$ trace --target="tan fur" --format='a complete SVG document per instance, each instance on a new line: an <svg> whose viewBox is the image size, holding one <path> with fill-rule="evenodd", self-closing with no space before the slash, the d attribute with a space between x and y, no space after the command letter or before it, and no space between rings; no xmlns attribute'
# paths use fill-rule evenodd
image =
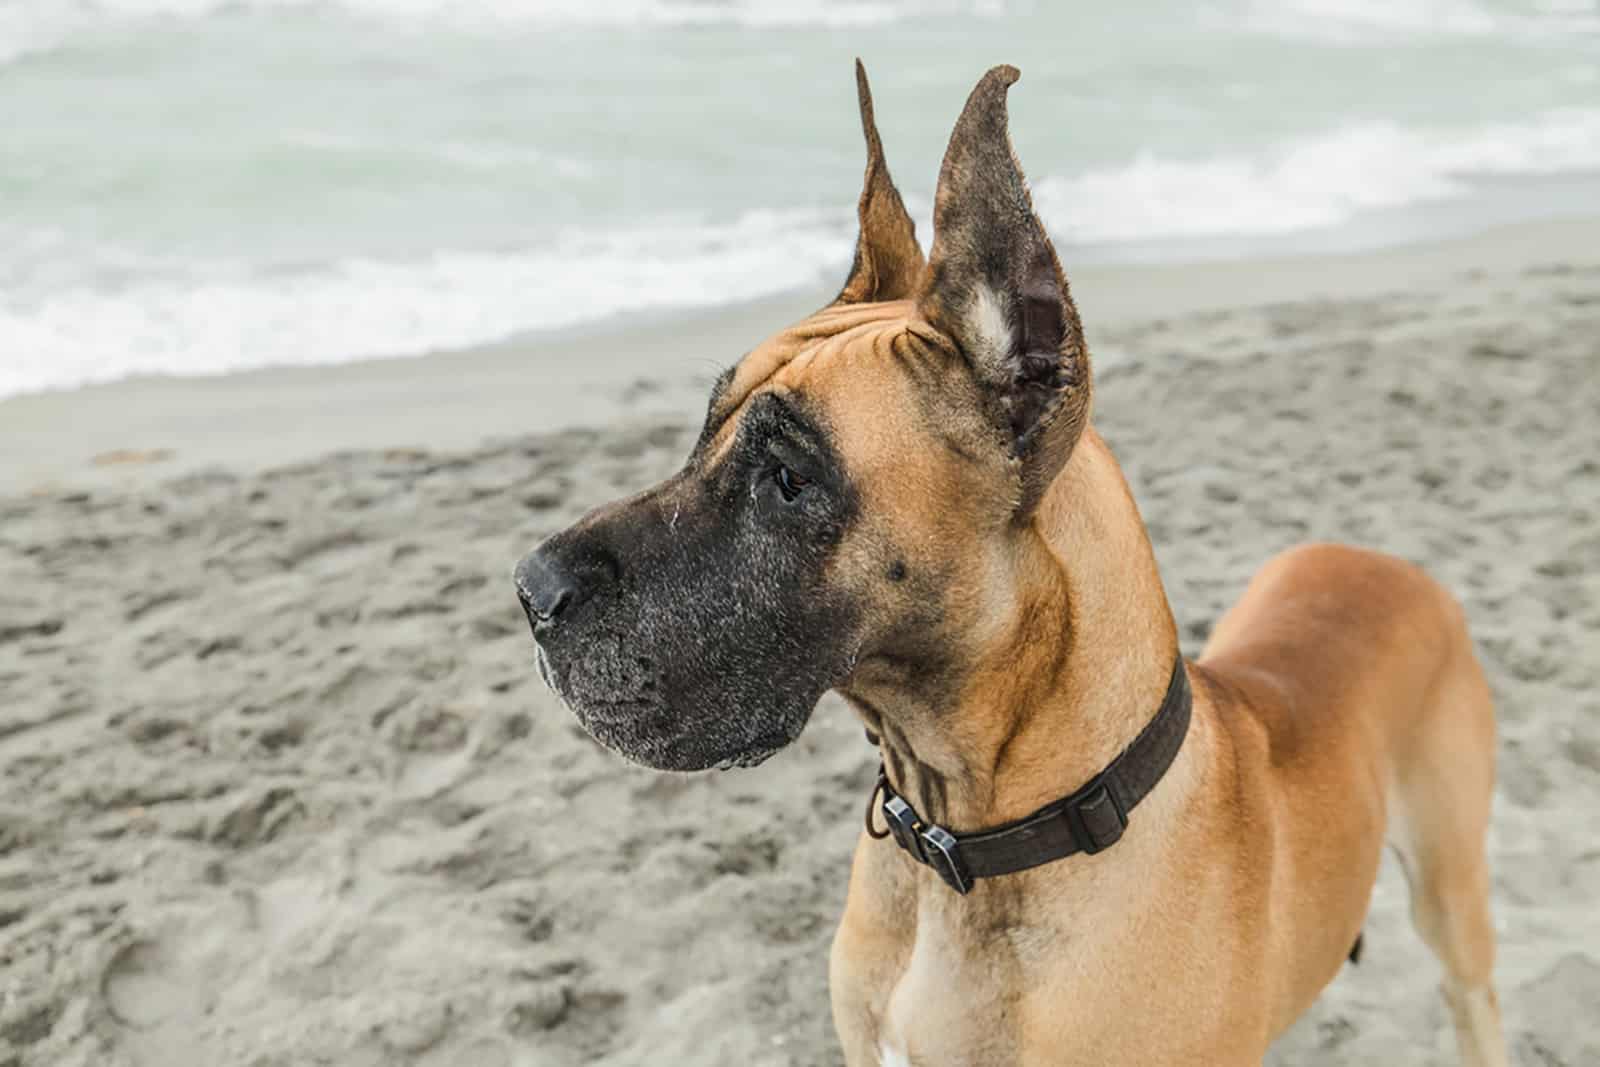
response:
<svg viewBox="0 0 1600 1067"><path fill-rule="evenodd" d="M1338 971L1361 928L1384 842L1397 849L1412 882L1418 929L1443 962L1466 1064L1505 1063L1490 977L1494 951L1483 844L1493 773L1494 727L1489 695L1457 605L1416 567L1372 552L1322 544L1287 552L1264 567L1190 669L1195 696L1193 725L1179 758L1113 849L982 883L962 898L887 842L861 838L833 954L832 991L837 1026L851 1067L898 1055L913 1064L1253 1064ZM1076 788L1126 745L1158 707L1178 639L1142 521L1113 456L1090 426L1023 535L1000 536L1002 463L963 460L935 442L936 435L982 435L978 426L930 416L922 381L888 353L893 345L916 350L917 373L964 388L946 355L918 341L914 307L905 303L829 309L752 353L727 401L735 407L761 388L800 394L822 409L864 495L865 522L837 567L875 568L887 543L900 547L913 570L936 570L964 613L949 625L972 636L972 679L956 706L923 716L897 699L903 679L867 652L842 692L896 719L885 743L905 745L908 776L895 784L958 831L1009 822ZM920 789L917 774L935 770L950 783L942 799Z"/></svg>
<svg viewBox="0 0 1600 1067"><path fill-rule="evenodd" d="M1410 880L1417 928L1441 961L1464 1063L1484 1067L1506 1063L1491 979L1494 951L1483 843L1493 785L1494 722L1490 698L1458 605L1416 567L1366 550L1314 544L1281 555L1263 567L1189 669L1194 696L1192 725L1176 761L1111 849L980 882L962 897L887 841L860 838L830 968L835 1022L850 1065L1254 1065L1339 970L1361 929L1384 844L1396 849ZM909 252L874 253L873 242L909 235L872 182L887 179L861 75L870 156L857 270L838 303L760 345L736 370L711 417L726 420L711 453L727 448L740 408L762 390L792 395L825 424L860 496L860 517L832 561L828 580L872 605L850 676L838 688L880 737L893 785L926 816L959 833L998 826L1075 790L1127 746L1159 707L1179 642L1143 522L1118 466L1090 421L1087 351L1054 253L1027 208L1004 130L1004 92L1017 72L998 67L976 89L951 143L939 196L948 227L911 298L871 303L862 264L912 261ZM972 293L994 259L971 253L973 200L1014 216L1037 272L1017 284L1060 281L1061 325L1059 397L1040 417L1054 437L1023 457L996 425L991 390L1005 388L1013 351L968 360L948 293ZM942 689L908 668L906 618L937 639ZM986 310L976 332L986 337L1020 318ZM909 581L885 582L886 561Z"/></svg>

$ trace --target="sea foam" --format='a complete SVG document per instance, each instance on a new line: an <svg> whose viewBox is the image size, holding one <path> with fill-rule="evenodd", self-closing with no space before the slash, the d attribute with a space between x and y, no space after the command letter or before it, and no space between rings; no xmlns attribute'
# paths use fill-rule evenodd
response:
<svg viewBox="0 0 1600 1067"><path fill-rule="evenodd" d="M1600 168L1600 109L1561 109L1515 124L1493 124L1450 133L1406 129L1388 121L1355 123L1252 153L1234 153L1199 159L1178 159L1147 152L1125 165L1069 176L1049 176L1034 185L1035 203L1054 231L1083 242L1146 241L1179 238L1279 234L1340 225L1367 211L1441 200L1470 193L1473 178L1543 175Z"/></svg>
<svg viewBox="0 0 1600 1067"><path fill-rule="evenodd" d="M753 212L725 225L666 224L598 234L571 233L544 247L523 250L442 252L414 261L354 259L318 267L252 271L223 265L126 283L0 293L0 335L8 355L0 363L0 395L82 385L142 373L189 375L214 374L270 365L312 365L459 348L501 339L526 330L553 328L629 312L725 304L841 276L853 243L850 213Z"/></svg>

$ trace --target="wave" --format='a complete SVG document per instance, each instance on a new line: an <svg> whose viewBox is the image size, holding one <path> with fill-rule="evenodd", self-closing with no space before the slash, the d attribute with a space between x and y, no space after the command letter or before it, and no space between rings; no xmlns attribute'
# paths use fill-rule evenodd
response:
<svg viewBox="0 0 1600 1067"><path fill-rule="evenodd" d="M1336 44L1350 44L1397 36L1547 38L1577 34L1600 34L1600 12L1590 0L1533 0L1513 6L1483 4L1474 0L1251 0L1242 23L1249 30Z"/></svg>
<svg viewBox="0 0 1600 1067"><path fill-rule="evenodd" d="M1452 134L1412 130L1387 122L1353 123L1323 134L1299 139L1256 153L1187 161L1146 154L1125 165L1070 177L1048 177L1034 185L1035 203L1053 231L1072 240L1093 243L1281 234L1340 225L1367 211L1442 200L1471 193L1473 178L1544 175L1600 169L1600 110L1565 109L1530 118L1527 123L1490 125Z"/></svg>
<svg viewBox="0 0 1600 1067"><path fill-rule="evenodd" d="M413 260L351 259L320 266L143 263L125 253L76 254L47 240L34 247L23 233L7 239L24 253L15 283L0 286L0 331L8 354L0 369L0 395L81 385L141 373L214 374L261 366L321 364L469 347L528 331L577 325L632 311L715 306L842 279L854 238L853 211L760 210L721 224L684 219L606 232L574 231L534 248L443 252ZM1526 123L1484 126L1453 133L1407 129L1385 121L1356 123L1259 151L1188 160L1147 154L1117 166L1075 175L1044 176L1034 184L1035 204L1062 246L1260 237L1338 226L1367 212L1471 195L1475 179L1600 171L1600 110L1568 109L1531 117ZM924 239L930 234L927 198L908 195ZM77 263L73 274L40 268Z"/></svg>
<svg viewBox="0 0 1600 1067"><path fill-rule="evenodd" d="M112 27L150 20L194 19L226 14L275 12L338 13L379 20L421 21L474 29L514 26L591 26L605 28L640 28L730 26L748 28L844 28L888 25L913 18L999 15L1030 6L1017 0L601 0L367 0L0 0L0 64L63 47L78 38Z"/></svg>
<svg viewBox="0 0 1600 1067"><path fill-rule="evenodd" d="M219 266L119 284L54 288L31 300L21 291L0 295L0 331L9 354L0 368L0 395L82 385L143 373L202 376L270 365L312 365L452 349L499 340L523 331L566 326L630 311L708 306L734 302L842 277L854 241L851 215L810 212L755 212L722 226L668 224L600 235L574 234L541 249L497 252L444 252L419 261L348 260L328 267L247 271Z"/></svg>
<svg viewBox="0 0 1600 1067"><path fill-rule="evenodd" d="M366 15L411 17L445 15L457 19L518 23L649 27L727 25L755 28L801 27L810 26L833 28L885 25L916 17L1002 14L1016 5L1003 0L618 0L598 4L590 0L466 0L333 0L339 8ZM259 3L295 4L296 0L255 0Z"/></svg>

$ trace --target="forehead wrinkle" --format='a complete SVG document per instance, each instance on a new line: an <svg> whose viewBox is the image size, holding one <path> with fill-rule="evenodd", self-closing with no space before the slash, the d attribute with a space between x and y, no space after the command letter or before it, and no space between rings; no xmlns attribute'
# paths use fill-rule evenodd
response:
<svg viewBox="0 0 1600 1067"><path fill-rule="evenodd" d="M858 327L841 333L822 338L798 351L793 358L775 372L771 380L792 389L800 385L814 364L820 361L831 360L836 354L845 349Z"/></svg>
<svg viewBox="0 0 1600 1067"><path fill-rule="evenodd" d="M959 355L917 329L914 324L899 324L872 335L870 346L858 344L813 362L806 392L821 398L830 427L856 476L864 497L879 504L866 510L874 512L918 511L926 502L947 499L953 486L967 501L985 496L982 486L1006 479L1006 456L1003 444L989 439L986 422L977 411L978 397L967 395L972 382Z"/></svg>
<svg viewBox="0 0 1600 1067"><path fill-rule="evenodd" d="M746 355L734 368L724 387L713 398L710 420L717 427L706 447L706 455L714 460L726 451L744 409L764 385L782 378L784 384L798 384L798 376L783 373L798 362L797 372L802 373L818 357L832 353L861 332L890 325L903 326L912 305L906 301L827 307L778 334ZM880 346L874 338L874 352Z"/></svg>
<svg viewBox="0 0 1600 1067"><path fill-rule="evenodd" d="M866 339L869 345L830 345L813 358L807 378L819 400L827 409L829 422L859 441L843 442L847 453L879 452L907 432L918 429L917 420L909 415L918 407L912 401L913 384L890 353L895 331L882 329Z"/></svg>
<svg viewBox="0 0 1600 1067"><path fill-rule="evenodd" d="M931 395L941 395L950 356L946 349L929 343L904 316L873 315L854 319L848 327L809 347L778 371L773 380L817 404L831 427L849 437L842 450L855 468L896 470L894 481L902 479L907 469L905 461L920 441L939 440L949 429L930 406Z"/></svg>
<svg viewBox="0 0 1600 1067"><path fill-rule="evenodd" d="M803 348L774 376L792 387L800 386L805 375L815 367L820 369L842 363L854 365L859 360L866 368L878 368L895 359L894 351L897 339L907 335L906 321L874 316L848 325L843 329L818 339L817 343Z"/></svg>

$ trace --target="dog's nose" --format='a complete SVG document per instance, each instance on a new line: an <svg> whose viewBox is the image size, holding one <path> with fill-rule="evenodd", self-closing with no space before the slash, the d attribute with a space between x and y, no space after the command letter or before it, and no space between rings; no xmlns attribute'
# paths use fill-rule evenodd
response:
<svg viewBox="0 0 1600 1067"><path fill-rule="evenodd" d="M554 622L566 611L580 603L583 599L582 586L576 574L551 553L541 547L525 556L515 569L514 580L519 598L532 623Z"/></svg>
<svg viewBox="0 0 1600 1067"><path fill-rule="evenodd" d="M607 546L592 539L575 543L562 538L540 546L524 558L515 569L514 578L519 598L532 624L552 624L619 580L621 569L616 557Z"/></svg>

